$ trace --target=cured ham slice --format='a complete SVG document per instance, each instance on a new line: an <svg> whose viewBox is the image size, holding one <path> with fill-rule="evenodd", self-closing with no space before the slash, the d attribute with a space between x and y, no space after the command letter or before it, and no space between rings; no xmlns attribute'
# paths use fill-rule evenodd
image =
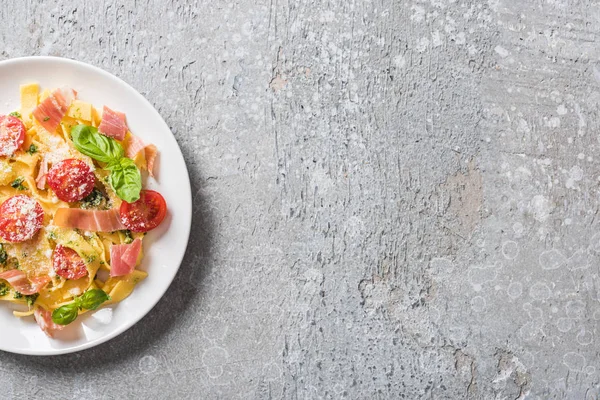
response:
<svg viewBox="0 0 600 400"><path fill-rule="evenodd" d="M154 164L156 157L158 153L157 147L153 144L146 146L145 151L145 156L147 164L147 169L149 173L150 176L154 177Z"/></svg>
<svg viewBox="0 0 600 400"><path fill-rule="evenodd" d="M24 272L19 270L11 270L0 273L0 278L5 280L18 292L24 295L32 295L39 292L40 290L50 282L50 278L46 276L47 277L35 277L29 280Z"/></svg>
<svg viewBox="0 0 600 400"><path fill-rule="evenodd" d="M128 246L121 256L122 261L129 266L134 267L137 263L138 257L141 250L142 242L140 239L136 239L130 244L125 245Z"/></svg>
<svg viewBox="0 0 600 400"><path fill-rule="evenodd" d="M107 210L88 210L72 208L58 208L54 218L54 225L66 228L75 228L87 231L98 232L110 232L125 229L119 218L119 211L115 209Z"/></svg>
<svg viewBox="0 0 600 400"><path fill-rule="evenodd" d="M55 332L62 330L66 326L57 324L52 321L52 316L51 312L44 309L40 307L37 307L34 312L34 317L37 323L40 327L46 334L48 336L52 338L54 337Z"/></svg>
<svg viewBox="0 0 600 400"><path fill-rule="evenodd" d="M153 144L147 145L138 137L130 133L127 137L126 146L126 155L127 157L135 160L139 153L143 151L143 159L145 159L146 167L148 171L150 176L154 177L154 173L153 169L156 156L158 152L157 147Z"/></svg>
<svg viewBox="0 0 600 400"><path fill-rule="evenodd" d="M110 275L114 277L126 275L132 273L135 268L141 249L142 243L140 239L135 239L131 244L113 245L110 249L111 268Z"/></svg>
<svg viewBox="0 0 600 400"><path fill-rule="evenodd" d="M114 111L104 105L103 110L102 119L100 124L98 128L98 131L106 136L113 138L120 141L124 139L128 129L125 120L125 114L117 111Z"/></svg>
<svg viewBox="0 0 600 400"><path fill-rule="evenodd" d="M122 261L122 255L126 249L126 245L112 245L110 249L110 259L111 267L110 276L121 276L130 273L131 268Z"/></svg>
<svg viewBox="0 0 600 400"><path fill-rule="evenodd" d="M69 88L61 88L56 90L36 107L32 112L33 115L40 125L50 132L54 132L67 112L71 103L75 98L76 94L75 91Z"/></svg>
<svg viewBox="0 0 600 400"><path fill-rule="evenodd" d="M38 189L43 190L45 187L47 178L48 168L48 162L46 157L45 157L41 160L40 164L40 168L36 180L36 185Z"/></svg>
<svg viewBox="0 0 600 400"><path fill-rule="evenodd" d="M130 133L127 137L127 140L125 144L126 149L125 154L126 152L126 157L133 159L137 156L136 155L146 147L145 143L138 137Z"/></svg>

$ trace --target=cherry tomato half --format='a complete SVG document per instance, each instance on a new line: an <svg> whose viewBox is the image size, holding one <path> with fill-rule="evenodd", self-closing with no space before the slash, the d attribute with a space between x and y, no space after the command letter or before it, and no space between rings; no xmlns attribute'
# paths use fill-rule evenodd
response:
<svg viewBox="0 0 600 400"><path fill-rule="evenodd" d="M0 237L6 241L11 242L22 242L31 239L38 231L42 225L44 216L44 212L40 204L32 198L25 195L19 195L8 198L0 206Z"/></svg>
<svg viewBox="0 0 600 400"><path fill-rule="evenodd" d="M81 200L87 196L93 191L95 182L95 176L90 166L82 160L74 159L66 159L54 164L52 168L48 171L47 180L48 186L52 189L60 200L67 202L73 202Z"/></svg>
<svg viewBox="0 0 600 400"><path fill-rule="evenodd" d="M133 232L147 232L157 227L162 222L166 215L167 208L166 203L162 195L156 191L148 190L142 190L140 194L140 199L132 203L122 202L120 209L120 218L123 225Z"/></svg>
<svg viewBox="0 0 600 400"><path fill-rule="evenodd" d="M61 245L57 245L53 253L53 267L57 275L58 275L65 279L78 279L82 278L88 274L84 261L75 250Z"/></svg>
<svg viewBox="0 0 600 400"><path fill-rule="evenodd" d="M9 156L15 153L23 144L25 137L25 127L20 119L12 116L2 115L0 118L0 156Z"/></svg>

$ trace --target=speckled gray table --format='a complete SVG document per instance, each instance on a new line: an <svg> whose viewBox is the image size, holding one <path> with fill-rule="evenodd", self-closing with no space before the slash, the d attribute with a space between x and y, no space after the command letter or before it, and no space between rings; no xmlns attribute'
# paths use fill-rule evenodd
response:
<svg viewBox="0 0 600 400"><path fill-rule="evenodd" d="M193 230L186 258L168 296L134 328L99 348L68 356L37 358L0 353L0 398L167 399L436 399L597 398L599 391L600 181L600 8L579 0L539 0L439 1L359 0L72 1L59 5L26 0L3 3L0 12L1 59L37 54L70 57L97 65L129 82L153 103L172 128L187 160L194 192Z"/></svg>

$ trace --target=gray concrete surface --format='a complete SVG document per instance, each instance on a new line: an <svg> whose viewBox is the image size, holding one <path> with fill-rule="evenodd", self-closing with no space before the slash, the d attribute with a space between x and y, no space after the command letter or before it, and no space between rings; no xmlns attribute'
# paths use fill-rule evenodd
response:
<svg viewBox="0 0 600 400"><path fill-rule="evenodd" d="M378 0L95 1L75 0L61 4L29 0L3 3L0 12L1 59L30 55L52 55L74 58L102 67L129 82L153 103L172 128L186 158L194 189L194 226L187 255L168 297L135 327L102 347L72 355L44 359L0 353L1 398L288 399L596 399L599 393L600 248L599 187L600 9L597 3L574 0L426 0L422 1Z"/></svg>

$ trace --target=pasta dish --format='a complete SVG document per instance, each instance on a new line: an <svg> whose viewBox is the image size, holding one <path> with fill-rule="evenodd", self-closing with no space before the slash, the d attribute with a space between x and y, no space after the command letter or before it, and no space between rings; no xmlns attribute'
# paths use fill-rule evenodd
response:
<svg viewBox="0 0 600 400"><path fill-rule="evenodd" d="M125 115L104 105L101 111L92 105L77 98L77 92L69 88L48 89L41 91L38 84L33 83L20 86L21 105L19 110L0 116L0 300L17 304L13 313L17 317L33 317L41 329L51 337L85 313L103 306L120 302L132 293L136 285L146 277L147 273L138 269L143 256L142 244L145 234L159 225L167 214L166 202L159 192L143 189L143 179L152 177L157 151L156 146L146 143L129 131Z"/></svg>

